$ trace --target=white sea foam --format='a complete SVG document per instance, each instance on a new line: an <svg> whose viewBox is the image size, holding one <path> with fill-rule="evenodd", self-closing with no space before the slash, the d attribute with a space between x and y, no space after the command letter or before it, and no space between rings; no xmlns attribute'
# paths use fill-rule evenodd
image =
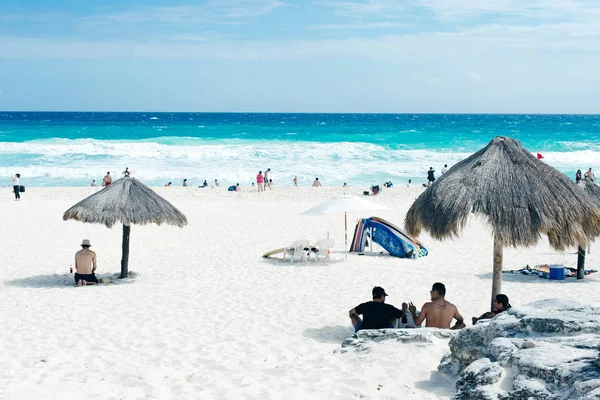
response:
<svg viewBox="0 0 600 400"><path fill-rule="evenodd" d="M39 185L81 184L90 179L100 179L108 169L118 175L127 165L136 176L152 184L162 184L166 181L176 182L186 177L194 184L217 178L226 183L250 184L260 169L272 168L271 176L278 184L289 185L293 176L298 175L301 183L306 184L318 176L323 183L336 185L346 182L353 185L366 185L391 180L400 183L408 179L415 179L414 183L418 184L425 180L427 169L432 166L439 171L444 164L451 165L467 157L471 153L424 150L414 150L406 147L391 149L377 144L344 142L334 143L274 141L253 141L237 139L222 141L166 137L140 141L110 141L86 139L71 140L63 139L41 140L22 143L0 142L0 175L9 176L17 171L32 182ZM545 162L565 172L600 164L600 152L591 150L576 150L568 152L542 152Z"/></svg>

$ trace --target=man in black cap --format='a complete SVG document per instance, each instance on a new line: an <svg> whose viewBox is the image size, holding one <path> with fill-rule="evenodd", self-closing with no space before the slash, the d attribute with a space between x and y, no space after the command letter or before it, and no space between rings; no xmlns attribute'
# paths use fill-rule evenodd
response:
<svg viewBox="0 0 600 400"><path fill-rule="evenodd" d="M362 329L381 329L394 327L397 318L402 318L405 322L406 316L404 311L396 308L393 306L385 303L385 298L387 295L382 287L374 287L372 290L373 301L363 303L349 311L349 316L356 332ZM363 315L364 320L360 319L359 315Z"/></svg>

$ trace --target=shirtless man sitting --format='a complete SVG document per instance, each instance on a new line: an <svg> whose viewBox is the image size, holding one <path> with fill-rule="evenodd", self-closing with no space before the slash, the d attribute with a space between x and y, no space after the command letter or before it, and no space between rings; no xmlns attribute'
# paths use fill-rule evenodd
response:
<svg viewBox="0 0 600 400"><path fill-rule="evenodd" d="M408 307L416 326L420 325L423 321L426 321L426 327L434 327L444 329L461 329L465 327L463 318L459 313L456 306L444 299L446 291L444 284L438 282L434 284L430 293L432 301L424 304L419 315L416 315L416 308L411 301ZM456 319L456 324L451 328L452 319Z"/></svg>
<svg viewBox="0 0 600 400"><path fill-rule="evenodd" d="M96 253L90 250L91 245L89 240L84 239L81 244L82 249L75 254L75 266L76 272L74 278L77 286L91 285L98 284L98 280L95 275L95 271L97 267L96 262Z"/></svg>

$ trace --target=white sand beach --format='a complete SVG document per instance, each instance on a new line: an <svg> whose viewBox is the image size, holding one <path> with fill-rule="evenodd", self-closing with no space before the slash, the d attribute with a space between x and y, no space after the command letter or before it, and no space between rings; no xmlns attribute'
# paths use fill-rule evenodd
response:
<svg viewBox="0 0 600 400"><path fill-rule="evenodd" d="M483 221L472 218L459 240L438 242L425 235L419 238L429 251L429 256L415 260L350 254L346 262L287 263L261 258L262 253L304 238L314 242L330 233L336 242L334 257L343 258L343 216L302 217L299 213L339 193L362 195L363 188L278 188L260 194L246 187L241 193L227 192L225 188L155 188L187 216L189 223L184 229L168 226L132 226L129 268L137 278L93 287L76 288L69 270L82 239L89 239L98 257L98 277L108 276L120 271L121 229L61 220L63 211L100 188L27 188L20 202L14 202L10 188L2 188L0 239L0 399L426 399L451 398L455 385L436 372L439 361L448 350L447 340L437 340L430 344L387 342L374 345L369 352L339 352L342 341L353 334L347 310L370 299L372 286L382 285L389 295L387 302L399 307L403 301L412 301L419 307L429 299L430 286L437 281L446 284L448 300L456 304L467 323L489 308L492 266L492 239ZM530 276L504 274L503 292L508 295L513 306L537 300L559 298L597 306L600 301L600 274L593 274L582 280L551 281ZM576 264L576 248L564 254L552 250L544 237L536 248L504 249L504 270L545 263ZM424 188L392 188L368 199L393 208L378 215L402 227L406 211ZM600 247L594 242L585 263L587 269L599 267ZM371 215L349 214L349 237L354 230L355 219Z"/></svg>

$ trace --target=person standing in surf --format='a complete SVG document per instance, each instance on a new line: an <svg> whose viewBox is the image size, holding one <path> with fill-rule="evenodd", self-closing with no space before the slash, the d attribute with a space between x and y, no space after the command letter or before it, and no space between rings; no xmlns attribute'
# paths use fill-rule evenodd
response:
<svg viewBox="0 0 600 400"><path fill-rule="evenodd" d="M110 172L106 172L108 173L104 176L102 186L107 187L111 184L112 184L112 177L110 176Z"/></svg>
<svg viewBox="0 0 600 400"><path fill-rule="evenodd" d="M429 187L435 180L435 174L434 176L435 171L432 166L431 168L427 171L427 175L428 185Z"/></svg>
<svg viewBox="0 0 600 400"><path fill-rule="evenodd" d="M580 182L582 178L582 174L581 170L577 170L575 179L576 181L576 183L579 183Z"/></svg>
<svg viewBox="0 0 600 400"><path fill-rule="evenodd" d="M271 186L269 180L269 172L272 170L269 168L267 168L264 174L264 188L263 190L267 188L267 185L271 190Z"/></svg>
<svg viewBox="0 0 600 400"><path fill-rule="evenodd" d="M264 191L264 183L265 181L261 170L256 177L256 181L258 188L258 192Z"/></svg>
<svg viewBox="0 0 600 400"><path fill-rule="evenodd" d="M15 201L20 201L20 174L18 173L12 177L14 196L15 194Z"/></svg>
<svg viewBox="0 0 600 400"><path fill-rule="evenodd" d="M295 187L299 186L298 185L298 179L297 174L295 177L294 175L293 182Z"/></svg>

